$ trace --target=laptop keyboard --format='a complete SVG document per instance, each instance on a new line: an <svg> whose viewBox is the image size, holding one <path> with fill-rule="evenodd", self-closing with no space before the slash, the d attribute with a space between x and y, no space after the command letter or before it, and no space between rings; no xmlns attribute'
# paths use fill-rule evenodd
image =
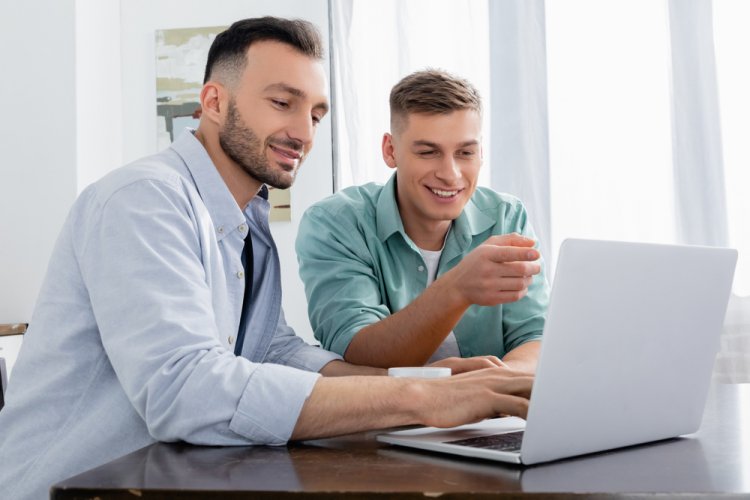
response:
<svg viewBox="0 0 750 500"><path fill-rule="evenodd" d="M482 436L478 437L444 442L450 444L464 446L510 452L520 452L523 434L523 430L514 432Z"/></svg>

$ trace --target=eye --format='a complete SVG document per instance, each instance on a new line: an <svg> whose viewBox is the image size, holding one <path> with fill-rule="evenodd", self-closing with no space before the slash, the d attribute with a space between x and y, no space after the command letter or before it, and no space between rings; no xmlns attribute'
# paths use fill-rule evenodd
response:
<svg viewBox="0 0 750 500"><path fill-rule="evenodd" d="M463 150L458 152L459 156L467 158L473 157L476 153L475 151L467 150Z"/></svg>
<svg viewBox="0 0 750 500"><path fill-rule="evenodd" d="M321 122L322 118L322 117L316 115L312 115L312 121L314 125L318 125Z"/></svg>
<svg viewBox="0 0 750 500"><path fill-rule="evenodd" d="M422 151L417 151L416 154L421 157L429 157L433 156L437 154L437 150L426 150Z"/></svg>
<svg viewBox="0 0 750 500"><path fill-rule="evenodd" d="M289 103L283 100L277 99L271 99L271 101L275 107L279 108L280 109L286 109L289 107Z"/></svg>

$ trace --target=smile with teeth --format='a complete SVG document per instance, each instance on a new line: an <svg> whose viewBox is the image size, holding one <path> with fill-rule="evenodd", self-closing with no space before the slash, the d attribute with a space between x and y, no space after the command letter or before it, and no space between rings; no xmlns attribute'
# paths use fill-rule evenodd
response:
<svg viewBox="0 0 750 500"><path fill-rule="evenodd" d="M433 193L439 197L444 198L449 198L454 196L458 194L459 190L442 190L433 188L429 188Z"/></svg>

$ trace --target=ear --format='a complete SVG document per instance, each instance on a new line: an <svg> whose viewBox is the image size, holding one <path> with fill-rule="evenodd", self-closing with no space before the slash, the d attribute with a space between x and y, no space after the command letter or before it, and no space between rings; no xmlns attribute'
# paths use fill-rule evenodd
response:
<svg viewBox="0 0 750 500"><path fill-rule="evenodd" d="M389 133L385 133L383 137L381 146L383 158L388 167L393 168L397 167L395 156L393 141L393 136Z"/></svg>
<svg viewBox="0 0 750 500"><path fill-rule="evenodd" d="M203 87L201 91L200 98L201 108L202 112L201 117L206 119L216 124L221 124L224 120L224 113L226 109L227 93L223 85L214 81L208 81Z"/></svg>

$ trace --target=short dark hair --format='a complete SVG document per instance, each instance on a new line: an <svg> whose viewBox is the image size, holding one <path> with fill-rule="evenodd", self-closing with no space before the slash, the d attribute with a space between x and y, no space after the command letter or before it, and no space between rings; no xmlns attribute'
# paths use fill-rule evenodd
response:
<svg viewBox="0 0 750 500"><path fill-rule="evenodd" d="M482 109L481 98L477 89L467 80L456 76L442 70L432 69L428 69L410 74L398 82L392 89L390 95L391 131L399 130L410 113L431 114L446 114L453 111L467 109L474 110L481 114Z"/></svg>
<svg viewBox="0 0 750 500"><path fill-rule="evenodd" d="M204 84L212 77L212 73L218 68L229 70L239 75L246 65L246 51L253 43L261 41L276 41L287 44L294 48L303 54L316 59L322 59L324 54L321 36L316 26L307 21L298 19L286 19L267 16L241 20L234 23L226 30L218 34L214 40L209 50L204 77Z"/></svg>

